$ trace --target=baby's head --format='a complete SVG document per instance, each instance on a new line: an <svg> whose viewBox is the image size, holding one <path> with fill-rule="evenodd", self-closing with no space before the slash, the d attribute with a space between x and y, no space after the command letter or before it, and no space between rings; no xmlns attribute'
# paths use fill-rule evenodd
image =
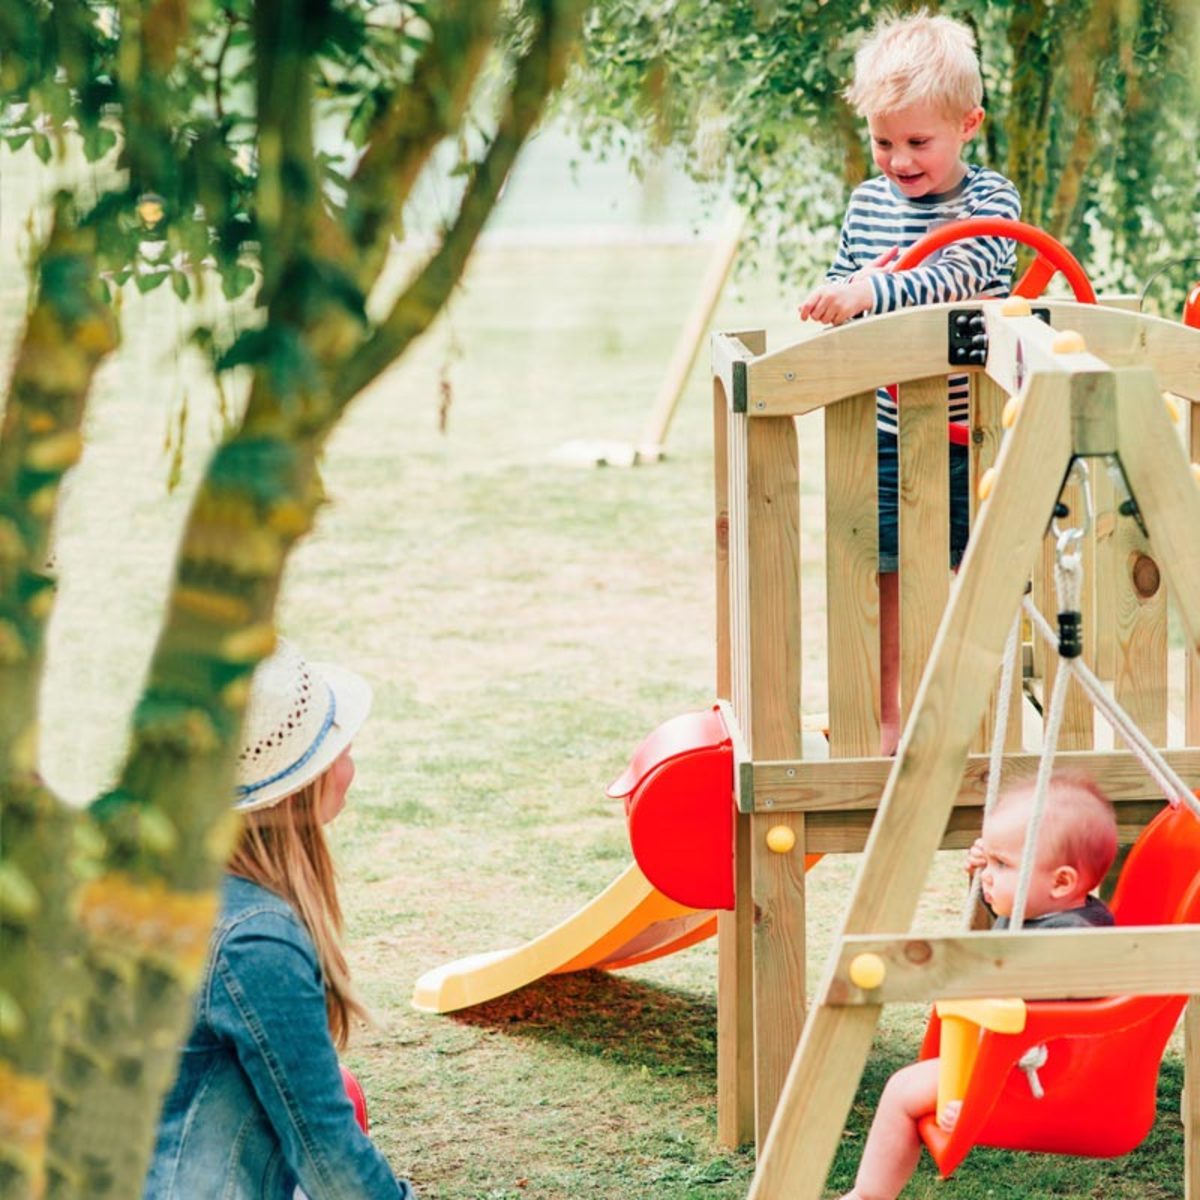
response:
<svg viewBox="0 0 1200 1200"><path fill-rule="evenodd" d="M931 16L923 10L911 16L881 20L856 53L854 80L845 93L848 100L869 123L875 164L908 199L939 194L955 186L965 172L961 159L962 147L975 136L984 118L982 80L971 29L947 16Z"/></svg>
<svg viewBox="0 0 1200 1200"><path fill-rule="evenodd" d="M1117 828L1112 804L1089 778L1079 773L1059 772L1051 776L1026 908L1027 918L1078 907L1105 876L1115 858L1117 844ZM997 916L1010 916L1017 888L1026 833L1030 822L1035 796L1035 783L1031 781L1004 789L984 823L982 841L987 860L982 877L983 896Z"/></svg>

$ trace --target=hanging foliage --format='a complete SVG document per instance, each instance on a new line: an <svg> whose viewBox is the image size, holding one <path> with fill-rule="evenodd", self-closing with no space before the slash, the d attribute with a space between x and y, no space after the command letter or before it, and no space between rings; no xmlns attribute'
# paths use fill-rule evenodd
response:
<svg viewBox="0 0 1200 1200"><path fill-rule="evenodd" d="M1139 290L1159 264L1200 253L1200 170L1195 152L1200 126L1196 6L1189 0L995 0L983 6L966 0L884 3L874 0L612 0L591 11L585 34L586 67L569 87L567 110L590 144L642 158L666 150L681 154L694 176L731 195L751 214L751 242L777 245L788 282L795 287L829 263L848 192L871 171L864 123L843 99L858 41L885 11L939 10L963 20L977 32L989 116L984 134L967 153L1012 177L1022 195L1025 219L1066 241L1105 290ZM1190 274L1184 266L1164 275L1149 298L1174 315Z"/></svg>

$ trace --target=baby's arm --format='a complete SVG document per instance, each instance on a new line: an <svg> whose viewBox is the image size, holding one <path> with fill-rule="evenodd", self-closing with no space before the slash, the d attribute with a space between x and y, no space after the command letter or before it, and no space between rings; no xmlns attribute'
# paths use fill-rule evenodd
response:
<svg viewBox="0 0 1200 1200"><path fill-rule="evenodd" d="M986 864L986 855L983 849L982 838L977 838L968 851L965 869L969 875L973 875Z"/></svg>

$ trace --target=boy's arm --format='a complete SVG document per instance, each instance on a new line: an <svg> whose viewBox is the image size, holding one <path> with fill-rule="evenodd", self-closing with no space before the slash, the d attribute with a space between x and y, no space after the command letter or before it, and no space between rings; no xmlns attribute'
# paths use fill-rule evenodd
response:
<svg viewBox="0 0 1200 1200"><path fill-rule="evenodd" d="M970 238L949 245L933 261L904 272L871 276L872 302L868 312L873 314L890 312L902 307L967 300L983 295L1004 295L1010 290L1015 263L1015 240L997 237ZM1016 219L1020 214L1020 201L1014 188L1007 188L989 197L989 202L973 211L972 216L988 215Z"/></svg>
<svg viewBox="0 0 1200 1200"><path fill-rule="evenodd" d="M847 220L842 223L837 250L833 261L825 276L826 282L839 282L850 278L858 270L859 266L851 253L848 230L848 213Z"/></svg>

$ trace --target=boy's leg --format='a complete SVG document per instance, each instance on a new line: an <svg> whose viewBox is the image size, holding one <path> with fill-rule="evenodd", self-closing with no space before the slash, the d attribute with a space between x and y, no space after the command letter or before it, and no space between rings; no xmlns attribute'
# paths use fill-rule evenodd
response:
<svg viewBox="0 0 1200 1200"><path fill-rule="evenodd" d="M922 1144L918 1132L918 1120L935 1109L937 1092L938 1059L929 1059L903 1067L892 1075L882 1093L868 1136L854 1187L842 1200L895 1200L916 1169Z"/></svg>
<svg viewBox="0 0 1200 1200"><path fill-rule="evenodd" d="M880 753L885 756L895 754L900 734L900 701L899 602L898 571L880 571L879 578L880 613L881 741Z"/></svg>

